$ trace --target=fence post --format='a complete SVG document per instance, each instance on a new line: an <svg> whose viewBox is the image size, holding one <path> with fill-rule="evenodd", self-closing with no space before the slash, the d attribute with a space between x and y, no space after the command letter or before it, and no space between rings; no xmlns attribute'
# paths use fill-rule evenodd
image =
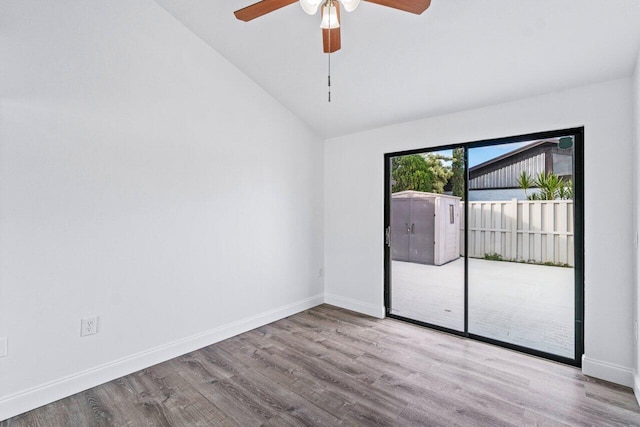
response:
<svg viewBox="0 0 640 427"><path fill-rule="evenodd" d="M522 255L522 259L527 262L531 259L530 252L530 207L533 202L525 201L522 204L522 249L523 247Z"/></svg>
<svg viewBox="0 0 640 427"><path fill-rule="evenodd" d="M517 231L518 219L517 221L518 215L518 201L515 197L511 201L510 229L511 237L511 249L510 253L515 261L518 259L517 242Z"/></svg>

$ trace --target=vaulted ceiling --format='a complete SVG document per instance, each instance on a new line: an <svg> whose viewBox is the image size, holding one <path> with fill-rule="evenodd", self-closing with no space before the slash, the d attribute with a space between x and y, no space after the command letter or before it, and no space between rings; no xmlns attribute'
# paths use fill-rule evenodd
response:
<svg viewBox="0 0 640 427"><path fill-rule="evenodd" d="M342 49L331 55L332 103L327 102L328 55L323 54L319 15L309 16L296 3L247 23L235 19L233 12L258 0L155 0L159 4L322 136L331 137L401 122L507 101L631 75L640 45L640 0L433 0L430 8L421 15L414 15L363 1L353 13L343 12L341 21Z"/></svg>

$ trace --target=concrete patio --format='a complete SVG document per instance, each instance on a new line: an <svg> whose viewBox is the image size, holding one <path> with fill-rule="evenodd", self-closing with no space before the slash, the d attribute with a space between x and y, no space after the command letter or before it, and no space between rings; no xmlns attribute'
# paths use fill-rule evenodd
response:
<svg viewBox="0 0 640 427"><path fill-rule="evenodd" d="M469 259L469 332L478 335L535 349L570 358L574 358L574 269L568 268L476 259ZM394 261L392 263L391 313L456 330L464 330L464 259L460 259L441 266Z"/></svg>

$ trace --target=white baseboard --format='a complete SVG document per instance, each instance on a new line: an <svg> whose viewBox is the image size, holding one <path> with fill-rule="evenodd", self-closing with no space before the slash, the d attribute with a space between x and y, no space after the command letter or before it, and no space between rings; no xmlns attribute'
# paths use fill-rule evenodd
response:
<svg viewBox="0 0 640 427"><path fill-rule="evenodd" d="M366 303L356 300L336 295L325 293L325 303L356 312L381 319L385 317L385 310L384 306L378 306Z"/></svg>
<svg viewBox="0 0 640 427"><path fill-rule="evenodd" d="M582 364L582 372L586 375L604 380L629 387L634 387L634 373L633 369L610 363L589 358L583 355Z"/></svg>
<svg viewBox="0 0 640 427"><path fill-rule="evenodd" d="M633 390L637 401L640 406L640 375L637 371L634 374L634 381Z"/></svg>
<svg viewBox="0 0 640 427"><path fill-rule="evenodd" d="M220 326L211 330L141 352L83 371L4 397L0 399L0 421L4 420L74 394L190 352L278 320L324 303L324 294L314 296L289 304L243 319Z"/></svg>

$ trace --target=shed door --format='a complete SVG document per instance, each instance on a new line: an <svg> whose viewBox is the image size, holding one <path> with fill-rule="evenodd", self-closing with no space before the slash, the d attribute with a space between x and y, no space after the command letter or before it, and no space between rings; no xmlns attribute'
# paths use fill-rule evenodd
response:
<svg viewBox="0 0 640 427"><path fill-rule="evenodd" d="M391 203L391 240L393 243L391 247L392 251L392 259L398 261L410 261L409 257L411 216L411 199L397 198L392 198Z"/></svg>
<svg viewBox="0 0 640 427"><path fill-rule="evenodd" d="M443 263L446 262L457 259L460 255L459 244L459 233L460 229L459 218L459 201L448 199L444 202L445 206L444 217L441 224L444 224L444 256Z"/></svg>
<svg viewBox="0 0 640 427"><path fill-rule="evenodd" d="M409 247L410 255L410 261L425 264L434 264L434 227L435 205L433 199L412 199L411 208L411 217Z"/></svg>

